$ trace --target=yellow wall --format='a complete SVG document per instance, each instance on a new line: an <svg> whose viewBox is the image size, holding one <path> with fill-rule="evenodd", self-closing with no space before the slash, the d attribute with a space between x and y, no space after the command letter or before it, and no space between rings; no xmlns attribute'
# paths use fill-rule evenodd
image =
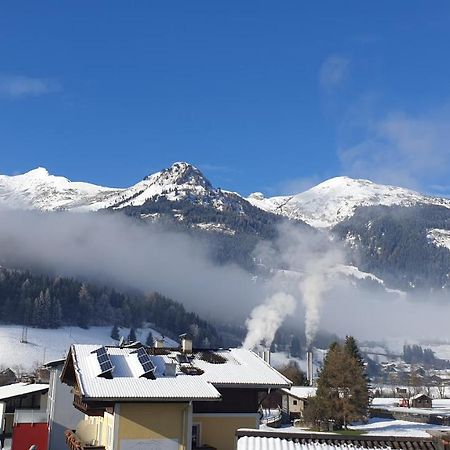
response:
<svg viewBox="0 0 450 450"><path fill-rule="evenodd" d="M258 428L259 420L257 414L237 416L223 414L215 415L214 414L208 415L199 415L193 414L192 425L201 424L201 445L209 445L218 449L219 450L234 450L235 446L235 431L239 428Z"/></svg>
<svg viewBox="0 0 450 450"><path fill-rule="evenodd" d="M189 424L188 417L189 408L188 404L173 403L121 403L119 415L119 444L116 449L120 450L120 443L122 439L178 439L180 450L184 449L189 435L188 424Z"/></svg>

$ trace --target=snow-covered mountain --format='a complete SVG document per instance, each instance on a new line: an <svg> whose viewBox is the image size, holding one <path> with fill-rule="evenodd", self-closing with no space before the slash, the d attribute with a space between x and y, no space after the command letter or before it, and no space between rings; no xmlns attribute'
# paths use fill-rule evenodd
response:
<svg viewBox="0 0 450 450"><path fill-rule="evenodd" d="M13 176L0 175L0 205L6 206L10 208L21 209L37 209L47 211L88 207L93 204L98 204L105 201L110 197L116 196L121 190L108 188L81 182L73 182L64 177L50 175L45 168L37 168L24 174Z"/></svg>
<svg viewBox="0 0 450 450"><path fill-rule="evenodd" d="M428 196L403 188L376 184L369 181L342 177L332 178L304 192L291 196L266 198L257 192L246 199L238 194L215 188L198 169L188 163L180 162L149 176L129 188L112 188L71 181L63 177L50 175L45 169L39 168L22 175L12 176L0 176L0 206L19 209L34 209L46 211L98 211L107 209L146 221L161 223L165 226L201 234L204 238L212 240L215 256L219 262L232 262L254 269L253 251L260 241L276 239L279 231L278 223L288 220L308 233L321 233L341 242L348 248L349 264L382 280L388 288L404 290L417 287L446 289L450 287L450 200Z"/></svg>
<svg viewBox="0 0 450 450"><path fill-rule="evenodd" d="M146 177L135 185L125 189L104 187L82 182L73 182L64 177L51 175L42 167L21 175L11 176L0 175L0 204L22 209L36 209L48 211L61 210L81 210L96 211L107 208L118 209L143 206L147 202L162 198L171 201L187 200L195 204L208 205L216 210L232 209L242 212L242 198L237 194L214 188L198 169L186 162L179 162L166 169ZM376 184L368 180L356 179L343 176L329 179L306 191L290 196L279 196L267 198L260 193L251 194L246 200L252 205L265 211L305 222L316 228L329 228L352 216L359 206L394 206L439 205L450 209L450 200L441 198L427 196L408 189L392 186Z"/></svg>
<svg viewBox="0 0 450 450"><path fill-rule="evenodd" d="M11 176L0 176L0 204L11 208L24 209L36 209L46 211L67 210L90 211L96 211L107 208L118 209L141 206L148 202L162 197L170 201L188 200L194 203L208 204L219 210L226 208L241 209L236 199L237 195L214 188L198 169L187 163L179 162L166 169L146 177L135 185L125 189L104 187L82 182L73 182L64 177L51 175L43 168L38 168L21 175Z"/></svg>
<svg viewBox="0 0 450 450"><path fill-rule="evenodd" d="M251 194L248 198L249 202L263 210L295 219L301 220L316 228L324 228L331 227L352 216L357 208L361 206L373 206L377 205L394 206L439 205L450 209L450 200L441 198L426 196L414 191L394 186L376 184L368 180L350 178L343 176L329 179L306 191L292 196L281 196L266 198L260 193Z"/></svg>

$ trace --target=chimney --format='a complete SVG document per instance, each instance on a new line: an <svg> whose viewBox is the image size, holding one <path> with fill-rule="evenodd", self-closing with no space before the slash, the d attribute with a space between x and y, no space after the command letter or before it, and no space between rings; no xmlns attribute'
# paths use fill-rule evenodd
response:
<svg viewBox="0 0 450 450"><path fill-rule="evenodd" d="M307 352L306 357L307 355L307 379L310 386L314 385L313 384L313 354L311 349L310 348Z"/></svg>
<svg viewBox="0 0 450 450"><path fill-rule="evenodd" d="M167 377L175 377L176 375L176 370L177 366L175 362L166 362L165 364L165 368L164 375Z"/></svg>
<svg viewBox="0 0 450 450"><path fill-rule="evenodd" d="M262 351L262 359L267 363L270 365L271 363L271 354L270 349L267 349L267 348Z"/></svg>
<svg viewBox="0 0 450 450"><path fill-rule="evenodd" d="M181 351L184 353L188 354L192 353L192 348L193 348L192 344L192 340L189 335L185 333L179 336L181 339Z"/></svg>
<svg viewBox="0 0 450 450"><path fill-rule="evenodd" d="M160 337L162 338L156 339L154 341L154 348L164 348L165 346L165 344L164 337Z"/></svg>

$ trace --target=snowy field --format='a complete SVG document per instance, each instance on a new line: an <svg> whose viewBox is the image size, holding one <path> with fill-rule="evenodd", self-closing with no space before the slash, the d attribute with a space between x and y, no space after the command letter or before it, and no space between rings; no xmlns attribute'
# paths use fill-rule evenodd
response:
<svg viewBox="0 0 450 450"><path fill-rule="evenodd" d="M431 437L427 430L445 430L446 432L450 432L450 427L405 421L391 419L373 418L366 424L355 425L348 428L360 431L365 435L382 436L393 436L416 437ZM297 432L299 433L304 432L311 433L312 431L306 428L290 426L282 426L282 427L275 429L277 431L293 433ZM266 425L261 425L260 429L265 430L275 430Z"/></svg>
<svg viewBox="0 0 450 450"><path fill-rule="evenodd" d="M445 430L446 432L450 432L450 427L430 424L412 422L400 420L376 418L371 418L368 424L353 426L349 428L361 431L368 435L387 436L398 436L421 437L431 437L427 430Z"/></svg>
<svg viewBox="0 0 450 450"><path fill-rule="evenodd" d="M9 367L19 373L36 368L46 362L65 357L71 344L78 343L111 345L118 343L110 338L111 327L93 327L86 329L75 327L63 327L55 330L31 328L28 329L27 343L21 343L22 331L22 326L12 325L1 325L0 330L0 367L4 368ZM136 329L137 339L145 342L150 328ZM127 336L129 332L128 328L121 328L119 334ZM153 338L157 338L161 336L158 332L152 329ZM177 345L174 341L165 338L167 345Z"/></svg>

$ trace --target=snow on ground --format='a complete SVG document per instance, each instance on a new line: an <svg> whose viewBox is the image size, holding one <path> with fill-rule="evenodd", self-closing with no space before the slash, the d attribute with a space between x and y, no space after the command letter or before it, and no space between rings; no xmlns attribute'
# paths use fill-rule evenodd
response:
<svg viewBox="0 0 450 450"><path fill-rule="evenodd" d="M93 327L86 329L75 327L63 327L52 330L48 329L28 328L27 343L21 343L22 333L22 326L14 325L0 325L0 367L9 367L18 372L34 369L45 362L65 357L71 344L76 343L112 345L118 343L110 338L111 327ZM150 328L136 329L137 339L145 342ZM122 328L119 335L128 336L129 328ZM165 337L166 345L178 345L173 341ZM153 338L160 338L161 334L152 329Z"/></svg>
<svg viewBox="0 0 450 450"><path fill-rule="evenodd" d="M431 437L427 430L444 430L450 433L450 427L423 423L381 418L371 418L367 424L356 425L349 428L362 431L369 435L386 436L397 436L420 437Z"/></svg>
<svg viewBox="0 0 450 450"><path fill-rule="evenodd" d="M450 230L440 229L431 229L428 231L427 238L430 240L438 247L442 247L446 248L450 250Z"/></svg>
<svg viewBox="0 0 450 450"><path fill-rule="evenodd" d="M371 418L367 424L361 424L350 426L350 429L361 431L366 435L381 436L393 436L416 437L431 437L427 430L443 430L450 433L450 427L414 422L381 418ZM311 433L312 431L307 428L294 426L283 426L275 430L288 433L303 432ZM261 430L267 430L272 431L275 429L263 424L259 426Z"/></svg>

